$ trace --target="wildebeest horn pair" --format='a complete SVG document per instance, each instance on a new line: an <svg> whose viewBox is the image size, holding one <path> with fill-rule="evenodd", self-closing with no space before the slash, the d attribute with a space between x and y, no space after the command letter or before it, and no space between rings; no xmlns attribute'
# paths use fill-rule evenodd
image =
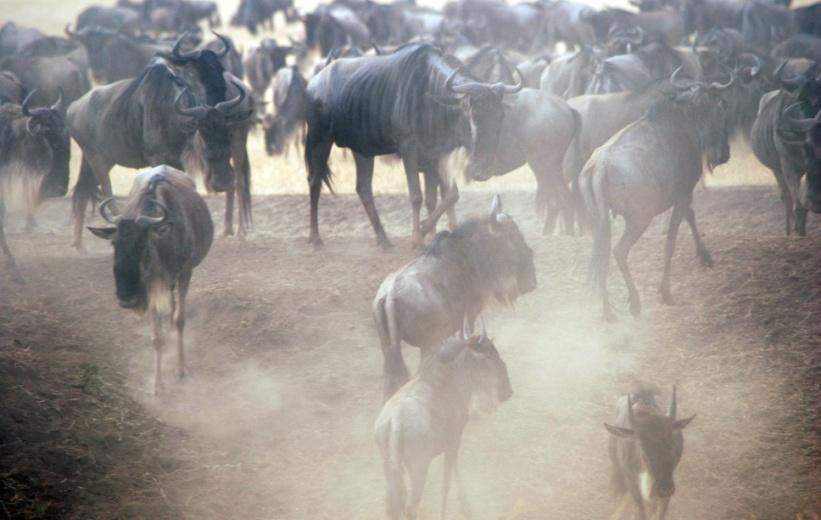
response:
<svg viewBox="0 0 821 520"><path fill-rule="evenodd" d="M683 65L681 65L672 73L670 80L671 85L677 89L682 90L686 90L694 88L709 88L717 90L723 90L730 87L733 83L735 79L735 75L733 71L729 70L726 66L722 65L722 68L729 71L730 78L726 83L722 83L714 81L708 84L700 81L683 79L679 79L679 75L683 69Z"/></svg>
<svg viewBox="0 0 821 520"><path fill-rule="evenodd" d="M175 110L182 115L191 116L199 119L204 118L212 107L205 105L200 105L192 107L184 107L180 106L180 101L188 90L186 86L176 97L174 103ZM235 98L217 103L213 108L221 112L227 116L232 109L241 104L246 95L245 88L238 82L232 79L232 82L239 91L239 93Z"/></svg>
<svg viewBox="0 0 821 520"><path fill-rule="evenodd" d="M671 401L668 410L667 416L675 421L677 413L677 396L676 387L675 383L672 387L672 392ZM629 392L627 395L628 423L630 428L634 428L634 422L633 405L632 398Z"/></svg>
<svg viewBox="0 0 821 520"><path fill-rule="evenodd" d="M467 315L465 315L463 323L463 327L462 334L464 339L467 339L473 336L473 325L469 319ZM478 319L480 324L480 331L481 329L479 340L480 345L488 339L485 323L481 315Z"/></svg>
<svg viewBox="0 0 821 520"><path fill-rule="evenodd" d="M760 58L756 55L752 53L744 53L738 56L738 62L742 65L748 65L750 68L750 77L753 78L757 77L760 72L762 68L762 62Z"/></svg>
<svg viewBox="0 0 821 520"><path fill-rule="evenodd" d="M474 81L470 81L457 85L453 85L456 75L462 70L458 68L453 71L448 77L445 84L447 90L454 93L480 97L486 95L490 92L505 94L512 94L520 91L524 86L523 76L517 67L514 68L519 78L517 85L507 85L500 82L492 84Z"/></svg>
<svg viewBox="0 0 821 520"><path fill-rule="evenodd" d="M140 215L135 219L135 223L139 226L144 228L160 224L166 221L168 217L168 209L161 203L155 199L150 200L161 210L162 216L158 217L152 217L144 215ZM122 215L111 215L107 209L110 203L114 201L114 197L109 197L100 203L99 212L103 219L111 224L116 225L122 220Z"/></svg>
<svg viewBox="0 0 821 520"><path fill-rule="evenodd" d="M172 55L174 59L183 62L191 60L196 60L200 58L202 50L195 50L183 52L180 49L183 41L192 35L186 31L177 38L172 48ZM223 42L223 48L220 52L215 52L217 58L222 58L227 54L231 46L230 41L224 36L218 33L214 32L212 33Z"/></svg>
<svg viewBox="0 0 821 520"><path fill-rule="evenodd" d="M22 114L28 117L32 117L29 106L32 98L36 93L38 89L35 88L25 97L21 105ZM62 105L63 97L63 90L60 88L57 101L49 107L50 110L59 111ZM30 135L34 135L34 132L31 127L31 118L26 123L26 128Z"/></svg>

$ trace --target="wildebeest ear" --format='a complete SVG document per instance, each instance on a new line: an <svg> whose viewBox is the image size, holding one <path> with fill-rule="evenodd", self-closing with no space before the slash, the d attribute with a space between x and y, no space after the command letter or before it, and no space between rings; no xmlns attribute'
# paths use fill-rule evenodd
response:
<svg viewBox="0 0 821 520"><path fill-rule="evenodd" d="M634 432L632 429L613 426L606 423L604 425L608 432L617 437L624 438L630 438L634 436Z"/></svg>
<svg viewBox="0 0 821 520"><path fill-rule="evenodd" d="M677 420L673 423L673 430L676 431L680 431L684 429L695 417L695 415L685 419Z"/></svg>
<svg viewBox="0 0 821 520"><path fill-rule="evenodd" d="M116 233L117 229L114 227L106 227L102 228L98 227L86 227L94 235L102 239L109 240L113 238Z"/></svg>

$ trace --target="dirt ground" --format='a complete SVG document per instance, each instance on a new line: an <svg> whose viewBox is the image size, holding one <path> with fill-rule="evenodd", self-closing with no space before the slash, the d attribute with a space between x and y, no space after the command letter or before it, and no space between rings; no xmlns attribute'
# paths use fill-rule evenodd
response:
<svg viewBox="0 0 821 520"><path fill-rule="evenodd" d="M23 216L9 218L10 240L28 284L19 287L0 271L0 515L13 518L168 518L373 519L384 516L384 481L371 427L380 406L381 356L370 313L370 301L383 277L412 257L407 226L410 211L405 195L380 195L377 202L397 249L389 254L378 251L356 195L323 196L320 222L327 246L318 252L307 245L307 195L256 196L254 203L255 232L248 240L218 239L194 277L189 302L188 343L191 377L179 383L173 376L173 354L165 360L167 395L157 400L150 395L152 355L146 323L115 305L110 246L87 235L90 252L83 257L69 248L68 200L51 201L38 212L39 228L31 235L22 234ZM717 266L700 268L687 230L681 233L673 271L674 306L662 306L655 290L660 278L663 244L661 225L653 225L631 254L631 264L643 298L644 314L636 321L626 313L626 293L619 276L611 276L611 288L622 317L616 324L604 324L586 283L590 237L541 236L530 192L503 192L503 201L535 250L540 287L514 307L488 311L488 327L508 365L515 393L511 401L467 426L461 465L477 519L586 519L607 517L613 505L607 491L607 435L601 423L610 419L615 399L636 380L678 385L680 414L698 414L687 430L671 519L815 519L821 511L821 282L821 222L811 216L809 238L783 237L781 205L774 187L713 187L696 193L696 214ZM438 518L439 465L432 467L421 518ZM487 191L463 191L460 216L486 211L492 194ZM208 198L215 220L221 219L222 199Z"/></svg>

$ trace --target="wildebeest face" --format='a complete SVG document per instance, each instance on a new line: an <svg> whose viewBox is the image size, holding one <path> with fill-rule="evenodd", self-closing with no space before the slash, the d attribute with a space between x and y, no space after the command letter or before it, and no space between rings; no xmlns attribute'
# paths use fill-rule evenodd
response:
<svg viewBox="0 0 821 520"><path fill-rule="evenodd" d="M469 121L470 132L468 176L479 180L486 180L493 175L494 166L498 152L499 137L505 112L501 94L490 91L483 95L467 97L465 101L465 111Z"/></svg>
<svg viewBox="0 0 821 520"><path fill-rule="evenodd" d="M38 201L51 197L58 197L66 194L69 180L70 142L69 135L61 111L63 97L61 92L59 98L55 104L50 107L41 107L29 109L28 104L35 93L36 89L26 97L21 106L22 114L28 118L25 123L26 131L37 143L34 148L36 156L32 158L45 173L39 188Z"/></svg>
<svg viewBox="0 0 821 520"><path fill-rule="evenodd" d="M224 114L217 109L210 109L205 116L198 120L197 129L205 144L204 154L207 167L206 181L210 189L217 192L223 192L233 188L234 180L234 172L230 162L231 156L229 125Z"/></svg>
<svg viewBox="0 0 821 520"><path fill-rule="evenodd" d="M516 284L515 290L507 294L501 295L503 299L515 300L519 295L529 293L536 289L537 283L533 251L528 245L514 220L507 214L503 212L500 198L497 194L493 200L489 219L492 233L503 239L500 244L503 254L507 261L512 263L512 270Z"/></svg>
<svg viewBox="0 0 821 520"><path fill-rule="evenodd" d="M116 33L99 27L87 27L75 33L71 32L67 25L66 34L73 40L77 40L82 43L85 48L92 75L95 81L104 81L103 73L106 68L106 47L112 40L119 37Z"/></svg>
<svg viewBox="0 0 821 520"><path fill-rule="evenodd" d="M100 211L104 218L115 224L114 227L97 228L93 227L87 228L96 236L110 241L114 249L114 262L113 269L118 302L121 307L136 310L144 309L147 302L147 288L144 284L148 274L145 270L150 253L150 242L152 238L161 237L168 233L173 223L163 218L138 216L136 219L116 217L112 219L105 212L106 200L100 207Z"/></svg>

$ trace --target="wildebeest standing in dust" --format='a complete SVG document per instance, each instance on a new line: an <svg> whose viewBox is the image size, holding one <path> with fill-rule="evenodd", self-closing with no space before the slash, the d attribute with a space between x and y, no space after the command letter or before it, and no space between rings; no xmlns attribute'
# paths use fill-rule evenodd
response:
<svg viewBox="0 0 821 520"><path fill-rule="evenodd" d="M4 216L7 202L23 201L30 217L36 205L48 197L63 197L67 192L69 176L70 146L69 136L61 113L62 96L50 107L30 108L30 102L38 91L32 90L20 105L5 103L0 106L0 246L6 258L8 267L16 282L22 283L23 279L5 239L4 226Z"/></svg>
<svg viewBox="0 0 821 520"><path fill-rule="evenodd" d="M387 485L387 508L390 519L415 518L431 461L442 453L445 457L442 496L441 518L446 518L447 503L452 473L456 473L460 501L466 516L470 516L458 469L458 456L462 435L468 420L470 400L475 397L488 402L508 400L512 394L507 368L493 342L488 338L483 322L480 335L473 335L471 322L465 317L462 332L448 339L436 351L423 360L417 375L386 402L376 421L374 434L382 456ZM405 470L410 477L411 495L408 503L405 486Z"/></svg>
<svg viewBox="0 0 821 520"><path fill-rule="evenodd" d="M674 384L668 413L664 415L657 401L655 389L643 385L620 400L617 411L617 418L614 425L605 423L605 427L611 433L608 444L612 468L611 486L620 501L617 511L611 516L611 520L619 520L632 501L640 520L646 520L645 503L649 505L651 515L658 520L664 520L672 496L675 490L673 474L683 454L683 429L695 418L677 419L676 389Z"/></svg>
<svg viewBox="0 0 821 520"><path fill-rule="evenodd" d="M677 234L682 218L686 219L692 231L698 255L703 265L712 266L712 260L698 233L691 204L693 190L702 175L704 156L710 168L728 161L730 156L725 105L719 94L735 81L732 75L727 83L677 82L675 72L670 81L680 90L672 99L664 98L654 105L644 117L630 124L597 149L585 166L580 177L580 189L596 226L590 272L591 278L602 299L605 319L614 319L607 292L607 279L611 250L611 213L625 217L625 231L613 252L629 291L630 312L637 317L641 308L639 295L630 273L627 261L630 250L647 228L654 217L672 207L673 211L667 233L664 266L660 292L665 303L671 303L670 284L670 267Z"/></svg>
<svg viewBox="0 0 821 520"><path fill-rule="evenodd" d="M397 271L387 276L380 286L373 303L373 314L384 358L385 399L391 396L408 378L408 371L401 352L402 341L426 350L436 346L461 328L464 315L472 322L493 299L504 303L512 301L536 288L536 278L533 253L513 219L502 211L501 201L497 194L494 198L489 216L471 219L457 227L453 232L441 231L422 254Z"/></svg>
<svg viewBox="0 0 821 520"><path fill-rule="evenodd" d="M479 82L462 70L456 58L445 56L429 44L406 44L390 55L335 60L310 80L307 89L307 132L305 154L310 192L310 242L316 246L321 245L318 227L318 204L322 184L331 185L331 172L327 163L333 144L353 150L357 173L356 190L374 229L378 244L384 248L391 246L377 213L371 187L375 155L399 154L402 159L407 179L413 213L412 234L414 245L421 245L425 235L435 227L436 219L444 210L453 206L458 198L456 187L448 182L440 182L440 160L461 145L467 147L471 168L483 169L494 157L498 149L499 131L504 115L503 96L522 90L523 83L514 86ZM444 199L424 224L420 223L420 213L423 199L419 179L419 172L424 172L429 186L442 186Z"/></svg>
<svg viewBox="0 0 821 520"><path fill-rule="evenodd" d="M162 323L166 313L170 314L177 331L177 348L178 376L183 377L186 371L184 353L185 302L193 270L207 255L213 239L213 225L207 205L197 192L193 181L182 171L163 165L146 171L137 175L122 214L113 216L108 213L109 199L100 204L100 214L115 227L88 228L94 235L111 241L114 248L114 272L117 300L121 307L143 313L147 312L152 328L152 341L155 351L155 370L154 393L162 393L161 357L165 341Z"/></svg>

